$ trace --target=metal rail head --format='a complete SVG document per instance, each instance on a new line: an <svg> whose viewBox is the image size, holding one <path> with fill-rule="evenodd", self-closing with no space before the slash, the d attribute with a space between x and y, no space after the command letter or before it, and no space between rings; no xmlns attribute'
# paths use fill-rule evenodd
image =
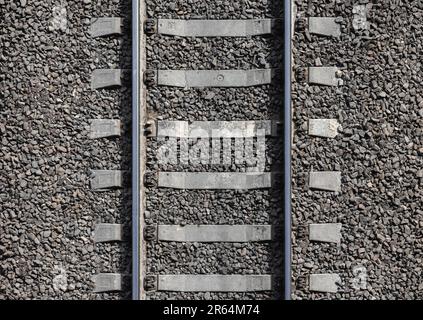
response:
<svg viewBox="0 0 423 320"><path fill-rule="evenodd" d="M140 117L139 96L139 92L140 78L139 74L140 70L139 61L139 25L140 7L139 2L145 0L133 0L132 3L132 300L140 300L140 280L139 278L141 274L140 269L140 238L139 234L140 224L140 204L141 200L140 189L140 151L139 147L140 143L139 121Z"/></svg>
<svg viewBox="0 0 423 320"><path fill-rule="evenodd" d="M292 25L291 21L292 7L291 0L284 0L284 19L285 23L284 28L284 125L284 197L284 218L285 222L284 239L284 277L285 281L284 286L284 296L285 300L291 300L291 41Z"/></svg>

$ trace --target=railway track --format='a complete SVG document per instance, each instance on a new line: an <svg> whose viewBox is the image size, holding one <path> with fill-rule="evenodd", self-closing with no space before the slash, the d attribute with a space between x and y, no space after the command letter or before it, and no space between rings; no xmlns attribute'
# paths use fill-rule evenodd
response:
<svg viewBox="0 0 423 320"><path fill-rule="evenodd" d="M193 18L189 15L182 17L169 9L148 18L144 23L147 47L146 70L143 77L147 92L147 148L145 186L145 272L143 291L146 299L231 299L238 298L263 299L281 296L283 262L278 251L283 252L280 245L282 220L274 194L282 192L276 185L275 159L280 152L280 116L276 107L281 100L281 87L276 84L282 77L277 78L273 69L282 67L280 60L261 68L254 67L254 62L242 57L240 50L247 40L252 46L256 38L266 42L269 51L259 50L266 55L278 50L278 34L273 33L278 21L260 14L256 19L232 19L231 14L223 20L219 14ZM231 109L221 110L237 95L259 95L268 101L276 99L271 105L261 105L260 113L245 101L234 107L247 109L235 116ZM215 62L235 40L236 60L244 60L244 68L238 68L224 62ZM189 54L171 57L186 40L187 51L199 57L192 62ZM252 199L263 204L252 216L248 209ZM214 56L205 56L205 47L212 52L223 50ZM244 151L247 143L250 150Z"/></svg>
<svg viewBox="0 0 423 320"><path fill-rule="evenodd" d="M306 36L309 41L341 41L349 31L359 32L369 28L367 16L370 5L354 5L351 20L331 12L314 15L312 10L298 13L299 20L290 22L297 14L295 5L290 11L274 5L262 6L249 16L242 6L227 14L213 14L207 10L194 15L189 11L173 10L159 4L151 12L148 1L138 24L142 41L139 52L143 65L137 77L142 95L138 94L141 117L139 136L144 135L139 145L142 151L139 191L142 199L134 217L140 216L139 226L134 228L135 244L139 244L138 282L133 286L141 299L252 299L291 298L291 257L290 164L291 152L290 93L290 35L293 31ZM315 63L295 68L295 82L318 92L320 87L330 94L341 91L348 77L345 66L317 59ZM315 248L340 245L348 225L345 220L316 218L296 226L296 241L306 241ZM317 268L295 279L296 289L314 296L336 294L346 288L342 283L351 275L329 265L321 271ZM306 176L308 192L335 199L342 192L342 181L346 180L340 167L328 164L319 170L312 167ZM308 139L317 138L328 143L342 134L342 117L321 116L307 119ZM355 278L349 280L358 290L365 286L365 273L359 265L353 271Z"/></svg>
<svg viewBox="0 0 423 320"><path fill-rule="evenodd" d="M147 18L150 3L138 2L133 6L133 65L132 76L133 98L133 161L132 175L133 213L133 268L132 275L134 299L243 299L264 299L288 297L290 284L284 282L284 246L283 172L284 136L287 132L284 123L284 74L284 61L284 40L289 33L284 34L283 6L265 5L251 14L244 15L246 8L239 8L229 15L182 16L169 8ZM92 76L92 89L111 89L122 86L124 70L116 69L95 70ZM122 172L118 170L96 170L91 185L92 190L105 190L122 187ZM123 273L99 273L94 278L96 293L122 290ZM110 17L93 20L92 36L103 37L120 33L121 18ZM122 225L99 223L95 231L95 242L114 242L123 240ZM103 119L91 123L92 138L103 138L117 135L119 131L119 120ZM197 57L176 54L180 45ZM247 50L254 50L254 55L249 55Z"/></svg>
<svg viewBox="0 0 423 320"><path fill-rule="evenodd" d="M421 184L422 180L421 115L422 102L420 58L423 8L419 1L294 1L243 1L190 1L140 0L129 3L61 3L50 8L43 3L7 3L2 30L10 30L10 37L5 37L8 50L0 58L6 108L0 109L1 167L0 298L161 299L384 299L421 297ZM291 55L295 62L291 77ZM50 18L48 26L39 22Z"/></svg>
<svg viewBox="0 0 423 320"><path fill-rule="evenodd" d="M135 120L139 119L139 132L135 132L139 150L135 147L133 164L138 164L133 187L140 198L135 197L133 218L138 219L133 226L133 246L140 258L135 258L133 280L135 299L271 299L291 296L290 269L290 177L291 137L290 120L290 65L291 17L295 15L295 9L274 6L270 13L258 11L258 18L236 19L236 13L224 17L209 15L192 19L190 14L181 17L170 9L147 18L143 5L134 34L141 42L136 61L144 61L132 78L136 86ZM297 78L311 86L343 86L342 71L335 66L311 66L297 72ZM341 36L341 20L337 17L304 17L298 23L298 29L316 35L336 38ZM342 223L313 223L303 227L305 236L312 242L340 243ZM341 193L341 171L311 171L309 175L309 189ZM311 291L336 293L341 279L337 273L311 273L301 284ZM329 139L337 137L340 125L336 118L308 120L308 135ZM96 70L93 75L93 89L121 85L122 70ZM122 274L101 274L96 277L97 291L119 290ZM96 175L107 183L91 184L96 190L121 186L121 172L96 171ZM110 236L98 236L103 241L121 240L121 226L101 224L97 230ZM258 50L252 61L244 58L242 49L247 41L249 51ZM119 22L99 24L110 33L116 33ZM230 62L217 60L224 52L230 52ZM187 54L175 55L182 43ZM260 101L251 101L244 97L260 97ZM256 62L257 55L263 58Z"/></svg>

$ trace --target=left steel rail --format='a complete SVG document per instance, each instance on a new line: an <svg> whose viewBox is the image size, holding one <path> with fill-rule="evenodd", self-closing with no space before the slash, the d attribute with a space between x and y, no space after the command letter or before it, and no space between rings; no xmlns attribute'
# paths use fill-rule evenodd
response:
<svg viewBox="0 0 423 320"><path fill-rule="evenodd" d="M292 50L291 46L292 36L292 15L293 5L291 0L285 0L284 3L284 83L284 300L291 300L291 261L292 257L291 236L291 225L292 221L291 214L291 199L292 195L291 184L292 176L291 172L292 134L291 122L292 118L291 101L291 78L292 58L291 54Z"/></svg>
<svg viewBox="0 0 423 320"><path fill-rule="evenodd" d="M143 32L140 32L140 26L143 24L145 7L144 0L133 0L132 3L132 300L138 300L143 299L143 260L143 250L141 232L143 228L143 207L144 199L141 181L144 168L145 138L141 131L142 125L145 119L145 107L144 98L145 92L141 78L142 73L144 69L144 43L144 37Z"/></svg>

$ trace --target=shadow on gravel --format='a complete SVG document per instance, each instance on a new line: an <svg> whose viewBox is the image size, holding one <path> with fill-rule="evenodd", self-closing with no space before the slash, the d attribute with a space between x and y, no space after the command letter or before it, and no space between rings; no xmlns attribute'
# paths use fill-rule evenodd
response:
<svg viewBox="0 0 423 320"><path fill-rule="evenodd" d="M132 161L132 145L131 140L132 130L132 84L131 80L132 60L131 18L132 14L131 3L126 1L121 4L121 11L124 18L123 35L121 45L120 68L128 71L124 73L124 82L125 86L121 98L120 117L123 128L123 140L121 144L122 152L121 167L124 172L124 187L122 191L121 205L122 209L121 211L122 215L121 220L124 226L124 234L126 235L124 247L125 254L120 255L122 260L120 264L124 270L121 270L122 273L128 275L124 280L124 290L122 294L122 299L131 299L132 251L132 247L131 243L132 239L132 195L131 191Z"/></svg>
<svg viewBox="0 0 423 320"><path fill-rule="evenodd" d="M271 269L273 276L273 298L278 300L284 298L284 217L283 206L284 202L283 193L283 183L284 175L283 168L284 164L283 159L283 150L284 146L283 135L283 125L280 125L278 137L271 139L272 159L272 172L274 173L272 179L273 183L271 191L271 203L270 208L269 221L273 226L273 241L271 244ZM269 60L271 67L276 69L275 75L272 80L272 86L270 86L271 109L270 112L272 119L284 124L283 114L284 102L284 87L283 78L284 70L283 66L284 60L284 38L283 17L284 13L283 2L273 0L268 3L272 18L281 18L278 22L273 35L273 44L270 55Z"/></svg>
<svg viewBox="0 0 423 320"><path fill-rule="evenodd" d="M123 172L123 187L120 194L120 215L118 218L123 225L123 229L124 241L121 245L121 253L117 262L120 269L115 271L125 275L123 279L123 291L116 294L119 299L131 299L132 251L132 195L131 191L132 161L132 97L131 81L132 59L131 19L132 13L131 6L131 2L124 1L120 1L119 10L123 18L122 35L119 36L120 44L119 68L124 70L119 105L119 116L122 126L122 133L119 144L121 157L120 164L120 168Z"/></svg>

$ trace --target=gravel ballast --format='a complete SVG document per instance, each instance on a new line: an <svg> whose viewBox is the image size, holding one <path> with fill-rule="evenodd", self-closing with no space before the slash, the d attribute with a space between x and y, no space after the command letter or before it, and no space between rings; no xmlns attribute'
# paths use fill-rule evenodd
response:
<svg viewBox="0 0 423 320"><path fill-rule="evenodd" d="M92 17L105 16L130 16L130 3L126 1L44 1L1 1L2 18L0 23L2 36L1 77L0 138L0 299L120 299L129 297L130 292L103 294L94 294L91 276L99 272L115 272L130 273L130 243L96 245L93 241L93 233L96 222L124 223L126 230L130 225L130 195L126 189L95 194L89 190L90 169L130 169L130 92L128 88L94 91L90 89L91 71L96 68L130 68L130 44L129 19L125 20L124 29L126 35L94 40L88 35ZM94 140L87 139L89 120L93 118L120 118L124 124L121 138Z"/></svg>
<svg viewBox="0 0 423 320"><path fill-rule="evenodd" d="M311 86L297 82L293 84L294 120L295 128L293 166L293 265L294 299L422 299L423 285L421 276L422 268L422 234L423 212L421 206L423 197L422 186L422 118L423 102L421 53L422 49L422 27L423 7L420 1L380 1L374 3L368 14L369 30L355 31L352 25L353 5L369 3L373 1L349 1L325 3L298 0L298 16L340 16L344 18L344 30L340 39L306 35L304 31L296 31L294 41L295 69L317 65L343 67L344 86L336 88ZM326 244L310 243L301 231L308 223L342 223L342 238L340 247ZM336 194L308 190L308 172L314 170L334 170L342 172L342 193ZM337 294L310 293L304 281L310 273L339 273L343 282ZM305 124L309 118L337 118L344 129L334 140L308 137Z"/></svg>
<svg viewBox="0 0 423 320"><path fill-rule="evenodd" d="M281 216L279 209L280 189L235 191L229 190L176 190L147 186L146 191L146 208L145 219L146 225L167 224L281 224ZM246 88L195 88L149 87L147 94L147 107L150 117L159 120L211 121L220 120L278 120L282 96L278 77L273 84ZM278 36L239 38L188 38L159 35L147 36L147 69L243 69L280 68L282 60L280 40ZM280 238L271 243L174 243L147 241L147 277L159 274L273 274L278 275L282 269L281 255L275 255L273 251L280 251ZM183 1L170 4L166 1L146 1L148 18L202 19L244 19L281 16L267 1L246 2L242 1L208 2L201 1L194 3ZM235 164L234 159L229 165L193 164L163 164L158 162L157 151L163 143L154 138L148 138L147 153L147 172L170 171L209 172L246 172L246 164ZM274 292L240 293L184 293L147 291L146 299L273 299L281 293L277 284ZM265 171L270 171L278 165L274 162L280 154L280 139L266 138Z"/></svg>

